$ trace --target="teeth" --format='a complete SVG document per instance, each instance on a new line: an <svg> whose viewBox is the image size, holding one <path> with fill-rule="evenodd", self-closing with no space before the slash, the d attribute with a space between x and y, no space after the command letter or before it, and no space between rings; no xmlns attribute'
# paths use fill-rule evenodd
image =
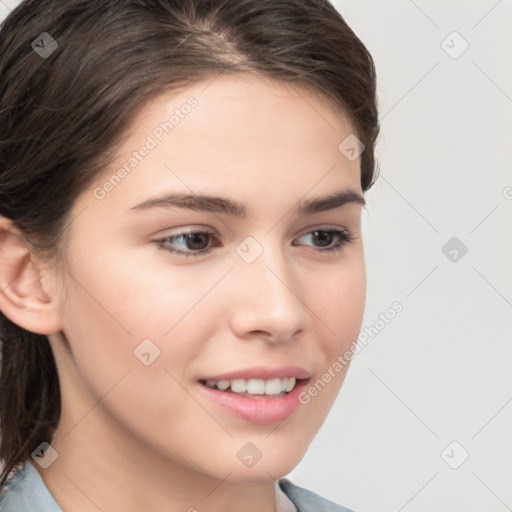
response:
<svg viewBox="0 0 512 512"><path fill-rule="evenodd" d="M235 379L230 381L224 380L217 381L211 380L206 380L206 387L214 388L225 391L229 388L235 393L255 395L268 395L275 396L287 393L293 390L296 384L296 380L293 376L288 378L276 378L268 380L258 379Z"/></svg>
<svg viewBox="0 0 512 512"><path fill-rule="evenodd" d="M264 382L264 393L268 395L277 395L286 390L286 386L288 379L283 379L275 378L277 379L268 380Z"/></svg>
<svg viewBox="0 0 512 512"><path fill-rule="evenodd" d="M266 389L266 383L264 380L258 379L251 379L247 381L247 389L246 389L249 394L264 394ZM237 392L236 388L231 387L232 391ZM280 385L279 387L279 393L280 391Z"/></svg>
<svg viewBox="0 0 512 512"><path fill-rule="evenodd" d="M292 377L287 379L288 381L285 390L287 392L291 391L295 387L296 381L296 379Z"/></svg>
<svg viewBox="0 0 512 512"><path fill-rule="evenodd" d="M232 391L236 393L245 393L247 390L247 385L245 380L243 379L237 379L230 381L230 386Z"/></svg>
<svg viewBox="0 0 512 512"><path fill-rule="evenodd" d="M216 383L216 386L221 390L225 390L229 388L231 382L222 380ZM215 383L214 384L215 386Z"/></svg>

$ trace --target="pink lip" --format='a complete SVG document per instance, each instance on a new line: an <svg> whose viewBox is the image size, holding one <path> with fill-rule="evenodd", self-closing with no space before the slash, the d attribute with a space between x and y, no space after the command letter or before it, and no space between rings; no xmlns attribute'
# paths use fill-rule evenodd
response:
<svg viewBox="0 0 512 512"><path fill-rule="evenodd" d="M299 380L291 392L279 397L268 397L264 396L254 397L249 397L226 391L210 388L203 384L199 384L200 391L212 402L224 409L247 421L257 424L270 424L282 422L296 410L300 406L299 397L300 394L307 384L308 380Z"/></svg>
<svg viewBox="0 0 512 512"><path fill-rule="evenodd" d="M301 380L310 378L311 374L303 368L296 366L284 366L276 368L270 368L262 366L259 366L217 375L203 377L199 380L212 380L216 381L223 380L246 379L256 378L266 380L277 378L294 377Z"/></svg>

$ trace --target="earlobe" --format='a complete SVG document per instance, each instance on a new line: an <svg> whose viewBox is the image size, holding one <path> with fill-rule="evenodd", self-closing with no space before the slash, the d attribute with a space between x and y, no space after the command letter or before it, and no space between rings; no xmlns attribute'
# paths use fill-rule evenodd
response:
<svg viewBox="0 0 512 512"><path fill-rule="evenodd" d="M25 330L39 334L50 334L61 330L61 322L58 305L58 297L55 286L51 286L51 281L54 277L50 270L44 271L40 262L32 251L30 246L10 220L0 215L0 309L5 316ZM45 286L41 283L45 280Z"/></svg>

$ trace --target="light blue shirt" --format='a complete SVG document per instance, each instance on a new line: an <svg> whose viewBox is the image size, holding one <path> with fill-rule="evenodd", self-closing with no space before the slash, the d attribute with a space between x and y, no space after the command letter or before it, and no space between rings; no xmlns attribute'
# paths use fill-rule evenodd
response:
<svg viewBox="0 0 512 512"><path fill-rule="evenodd" d="M7 489L0 499L0 512L63 512L44 483L38 472L30 462L26 462L23 468L17 472L7 484ZM297 486L286 479L280 479L278 485L295 506L298 512L353 512L325 499L312 492Z"/></svg>

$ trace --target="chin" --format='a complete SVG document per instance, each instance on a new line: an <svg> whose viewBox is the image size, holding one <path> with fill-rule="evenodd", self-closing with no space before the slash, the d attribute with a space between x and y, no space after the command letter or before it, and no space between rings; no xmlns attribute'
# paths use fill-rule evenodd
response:
<svg viewBox="0 0 512 512"><path fill-rule="evenodd" d="M226 480L234 484L262 484L276 481L284 477L292 471L298 463L297 464L293 463L286 465L286 467L281 464L269 464L265 466L258 467L258 464L252 468L235 468Z"/></svg>
<svg viewBox="0 0 512 512"><path fill-rule="evenodd" d="M279 449L275 448L272 450L268 449L268 456L262 454L260 459L254 462L250 466L250 461L237 460L235 467L227 468L224 476L231 470L228 480L233 483L248 484L266 483L280 479L288 474L299 464L305 453L305 449L299 452L296 447L288 446L284 442Z"/></svg>

